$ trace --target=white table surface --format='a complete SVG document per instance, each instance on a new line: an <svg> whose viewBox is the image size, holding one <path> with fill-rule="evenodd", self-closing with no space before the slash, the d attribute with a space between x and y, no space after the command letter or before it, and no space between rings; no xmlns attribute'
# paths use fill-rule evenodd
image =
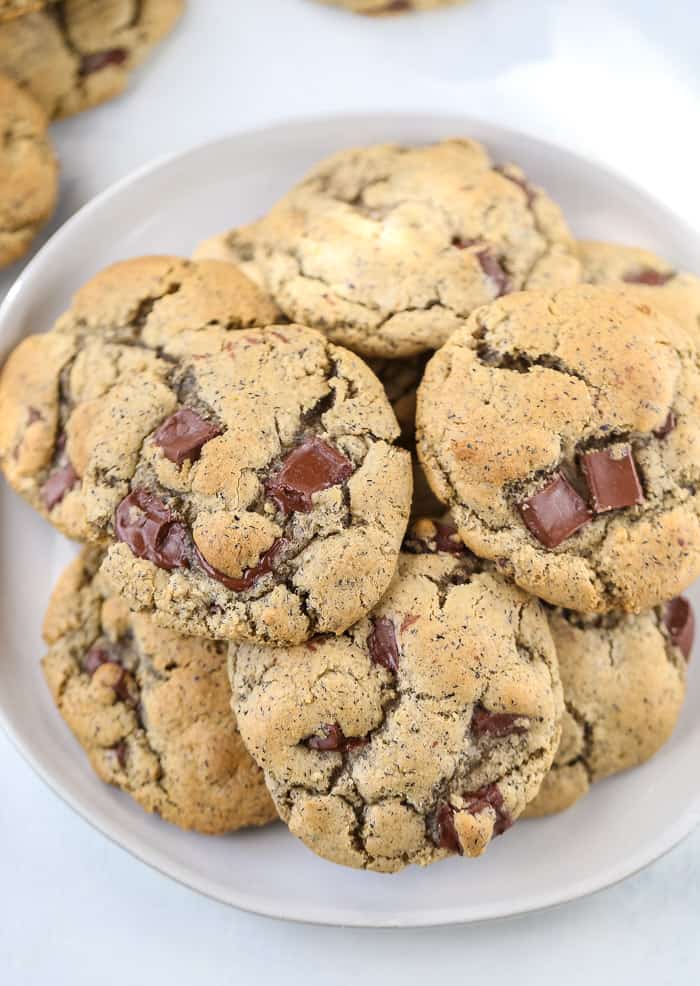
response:
<svg viewBox="0 0 700 986"><path fill-rule="evenodd" d="M472 0L469 5L439 14L380 21L350 17L303 0L191 0L186 18L121 100L52 127L63 165L62 199L54 227L108 184L148 161L217 136L288 118L363 109L441 109L485 117L560 142L605 162L643 184L700 228L697 170L700 111L700 4L693 0ZM392 932L351 931L285 924L243 914L203 898L146 868L87 826L42 785L0 733L0 985L5 986L77 986L282 983L400 983L427 980L562 983L625 983L683 986L700 982L700 830L648 870L597 896L546 913L480 927ZM3 294L20 266L0 276Z"/></svg>

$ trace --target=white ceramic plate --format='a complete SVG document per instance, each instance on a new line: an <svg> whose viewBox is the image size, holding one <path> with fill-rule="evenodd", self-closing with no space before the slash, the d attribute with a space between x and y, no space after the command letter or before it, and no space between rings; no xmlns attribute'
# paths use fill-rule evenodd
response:
<svg viewBox="0 0 700 986"><path fill-rule="evenodd" d="M519 823L478 861L448 860L422 871L414 868L391 877L342 869L316 858L279 825L216 839L185 833L143 813L129 798L99 782L53 707L39 670L41 617L54 579L75 550L3 486L0 490L0 548L2 660L0 664L0 721L30 764L62 798L109 837L163 873L224 902L265 915L330 924L364 926L421 926L475 921L513 915L571 900L609 885L642 868L679 842L700 820L700 789L689 784L700 760L700 675L691 672L688 701L673 739L650 764L598 785L587 798L561 817ZM621 240L651 247L681 266L700 271L700 240L682 221L624 179L562 149L497 127L461 118L374 115L289 124L220 141L152 166L117 184L81 210L53 236L15 284L0 312L1 356L24 334L48 328L80 284L108 262L152 251L189 254L201 238L258 216L320 157L348 145L391 140L419 143L454 135L470 135L486 142L497 160L515 160L562 205L577 235ZM700 603L700 588L689 593Z"/></svg>

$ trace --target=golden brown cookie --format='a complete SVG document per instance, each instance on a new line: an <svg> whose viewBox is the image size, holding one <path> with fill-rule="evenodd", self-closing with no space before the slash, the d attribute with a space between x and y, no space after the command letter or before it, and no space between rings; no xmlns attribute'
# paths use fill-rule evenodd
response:
<svg viewBox="0 0 700 986"><path fill-rule="evenodd" d="M152 48L172 29L183 9L183 0L61 0L36 11L0 24L0 71L12 77L32 94L52 119L72 115L119 95L128 83L131 72L149 55Z"/></svg>
<svg viewBox="0 0 700 986"><path fill-rule="evenodd" d="M343 865L394 873L410 863L425 865L453 853L478 857L493 838L509 828L538 790L559 742L562 698L555 654L545 615L538 601L507 583L458 543L453 529L424 520L414 527L390 588L372 612L340 636L317 637L303 646L271 649L249 644L232 645L230 667L236 715L246 745L263 770L280 815L293 833L317 854Z"/></svg>
<svg viewBox="0 0 700 986"><path fill-rule="evenodd" d="M438 348L475 308L507 293L525 288L541 289L576 283L580 278L580 267L570 235L558 207L514 165L497 166L478 142L457 139L422 147L382 145L344 151L320 163L260 221L202 246L197 254L231 258L260 280L288 318L321 329L332 340L364 356L398 358Z"/></svg>
<svg viewBox="0 0 700 986"><path fill-rule="evenodd" d="M5 266L22 256L29 248L35 236L54 210L58 191L58 164L47 131L47 121L42 109L30 95L22 91L11 79L0 74L0 123L3 139L0 149L0 268Z"/></svg>
<svg viewBox="0 0 700 986"><path fill-rule="evenodd" d="M230 705L230 691L226 674L225 645L214 641L184 637L156 626L150 616L131 613L121 598L111 595L97 572L102 555L96 549L87 549L64 571L53 592L44 623L44 635L49 649L42 663L45 676L60 713L83 748L99 778L128 792L142 807L183 828L213 834L270 822L276 815L261 773L244 748Z"/></svg>
<svg viewBox="0 0 700 986"><path fill-rule="evenodd" d="M679 715L685 694L686 665L692 647L694 623L691 605L682 597L640 615L619 614L591 617L560 610L551 614L550 625L558 656L565 701L562 736L554 763L534 801L526 808L525 816L538 817L567 809L589 790L591 783L647 761L669 740Z"/></svg>
<svg viewBox="0 0 700 986"><path fill-rule="evenodd" d="M625 292L654 307L683 326L694 339L696 346L700 346L700 278L687 272L680 271L648 250L618 244L590 241L582 241L577 245L585 282L596 284L618 284L624 287Z"/></svg>
<svg viewBox="0 0 700 986"><path fill-rule="evenodd" d="M479 310L429 362L418 396L418 450L429 482L440 499L448 503L465 543L478 554L491 559L524 588L553 603L583 612L643 611L684 590L700 573L700 373L697 353L688 335L664 316L608 287L581 286L552 293L515 294Z"/></svg>

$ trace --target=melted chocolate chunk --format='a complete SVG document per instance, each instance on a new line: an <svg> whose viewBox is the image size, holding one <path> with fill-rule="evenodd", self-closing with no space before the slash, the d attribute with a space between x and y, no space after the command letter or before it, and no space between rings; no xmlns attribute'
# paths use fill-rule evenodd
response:
<svg viewBox="0 0 700 986"><path fill-rule="evenodd" d="M346 739L340 726L337 723L321 724L320 732L307 738L305 742L308 748L314 750L322 752L335 751L342 751L349 748L347 744L353 744L358 745L354 739Z"/></svg>
<svg viewBox="0 0 700 986"><path fill-rule="evenodd" d="M397 672L399 664L399 651L393 622L385 616L372 620L373 628L367 639L367 645L373 662L382 666L393 673Z"/></svg>
<svg viewBox="0 0 700 986"><path fill-rule="evenodd" d="M106 663L117 663L106 649L95 644L87 653L83 662L83 669L88 675L92 676L100 666Z"/></svg>
<svg viewBox="0 0 700 986"><path fill-rule="evenodd" d="M494 836L499 836L514 824L512 819L504 807L502 794L496 784L492 783L474 792L467 793L463 796L467 802L465 810L473 814L477 814L489 807L493 809L496 814L496 819L493 832Z"/></svg>
<svg viewBox="0 0 700 986"><path fill-rule="evenodd" d="M79 482L79 478L70 462L55 469L41 489L41 496L47 510L51 510L62 501L66 494Z"/></svg>
<svg viewBox="0 0 700 986"><path fill-rule="evenodd" d="M181 408L162 423L153 436L153 442L161 448L165 457L179 466L186 460L195 461L199 458L203 445L221 434L221 429L213 423L204 419L189 408Z"/></svg>
<svg viewBox="0 0 700 986"><path fill-rule="evenodd" d="M467 552L466 547L459 538L456 528L450 525L438 522L436 525L435 544L437 552L445 552L459 555Z"/></svg>
<svg viewBox="0 0 700 986"><path fill-rule="evenodd" d="M115 511L115 531L117 539L127 544L135 556L151 561L159 567L168 570L180 567L188 567L189 536L184 525L174 520L170 509L156 496L142 489L137 489L125 497Z"/></svg>
<svg viewBox="0 0 700 986"><path fill-rule="evenodd" d="M111 749L114 754L120 767L123 769L126 767L127 755L126 743L121 742Z"/></svg>
<svg viewBox="0 0 700 986"><path fill-rule="evenodd" d="M675 272L660 272L651 268L644 268L637 271L633 271L628 273L623 276L622 280L627 283L636 284L641 284L649 286L663 286L675 277Z"/></svg>
<svg viewBox="0 0 700 986"><path fill-rule="evenodd" d="M83 55L80 64L79 72L83 77L101 70L109 66L118 66L124 64L128 57L128 53L126 49L122 48L114 48Z"/></svg>
<svg viewBox="0 0 700 986"><path fill-rule="evenodd" d="M282 537L273 542L269 549L261 555L258 562L254 567L247 569L241 577L231 577L213 567L195 546L196 555L203 570L211 577L222 583L225 587L235 592L241 592L251 588L261 577L272 572L278 560L288 544L287 540Z"/></svg>
<svg viewBox="0 0 700 986"><path fill-rule="evenodd" d="M306 438L296 449L287 455L276 475L266 481L265 490L283 513L288 514L294 511L309 512L312 508L312 494L345 482L353 473L354 467L350 460L337 449L316 437Z"/></svg>
<svg viewBox="0 0 700 986"><path fill-rule="evenodd" d="M609 510L622 508L643 503L644 497L631 449L626 448L621 458L615 458L609 450L595 451L582 456L581 465L591 496L594 513L601 513Z"/></svg>
<svg viewBox="0 0 700 986"><path fill-rule="evenodd" d="M136 683L131 675L126 670L122 670L120 677L112 687L117 699L134 708L138 703L138 689Z"/></svg>
<svg viewBox="0 0 700 986"><path fill-rule="evenodd" d="M674 430L677 424L677 420L673 412L670 410L663 424L653 432L654 436L660 439L664 438Z"/></svg>
<svg viewBox="0 0 700 986"><path fill-rule="evenodd" d="M496 288L496 297L500 297L509 291L509 280L501 261L489 246L478 240L464 240L459 237L454 237L451 244L459 249L465 249L472 246L479 246L475 253L483 272L494 284Z"/></svg>
<svg viewBox="0 0 700 986"><path fill-rule="evenodd" d="M524 716L517 714L491 712L478 703L474 709L471 724L471 733L478 738L485 736L493 738L502 738L514 734L521 734L527 732L527 726L522 723Z"/></svg>
<svg viewBox="0 0 700 986"><path fill-rule="evenodd" d="M664 622L672 642L681 652L685 658L689 659L694 638L694 615L691 605L685 597L680 596L671 600L665 605L664 616Z"/></svg>
<svg viewBox="0 0 700 986"><path fill-rule="evenodd" d="M518 506L524 522L532 534L547 548L555 548L591 520L591 514L586 504L573 487L561 473L556 473L545 487Z"/></svg>
<svg viewBox="0 0 700 986"><path fill-rule="evenodd" d="M437 843L440 848L462 855L462 849L454 822L454 810L450 804L446 803L442 803L438 809L436 817L437 833Z"/></svg>
<svg viewBox="0 0 700 986"><path fill-rule="evenodd" d="M503 166L496 166L494 170L508 180L522 189L525 194L528 207L531 206L536 196L535 190L530 185L526 179L514 175L507 172Z"/></svg>

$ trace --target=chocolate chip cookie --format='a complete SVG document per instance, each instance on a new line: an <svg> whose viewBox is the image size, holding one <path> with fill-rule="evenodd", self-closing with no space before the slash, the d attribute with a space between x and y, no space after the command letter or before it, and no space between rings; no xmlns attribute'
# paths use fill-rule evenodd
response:
<svg viewBox="0 0 700 986"><path fill-rule="evenodd" d="M143 372L164 381L184 339L199 331L205 334L219 329L233 332L267 324L278 315L275 306L234 266L214 261L195 263L175 257L155 256L120 262L98 273L77 292L68 311L59 319L53 332L26 338L9 357L0 376L0 465L11 486L66 535L81 541L90 538L80 480L85 471L87 434L102 397L122 379L132 380Z"/></svg>
<svg viewBox="0 0 700 986"><path fill-rule="evenodd" d="M126 87L131 73L149 54L154 45L172 29L183 9L183 0L58 0L39 10L0 24L0 71L12 77L32 94L51 118L66 117L118 96Z"/></svg>
<svg viewBox="0 0 700 986"><path fill-rule="evenodd" d="M524 588L557 605L585 612L643 611L684 590L700 573L700 376L697 353L688 335L666 317L610 288L583 285L553 293L522 293L480 309L429 362L418 396L418 449L428 480L440 499L449 504L464 542L477 553L492 560Z"/></svg>
<svg viewBox="0 0 700 986"><path fill-rule="evenodd" d="M0 75L0 123L3 139L0 149L0 268L5 266L22 256L29 248L36 234L54 210L58 189L58 165L47 131L47 121L43 110L31 96L21 90L12 79Z"/></svg>
<svg viewBox="0 0 700 986"><path fill-rule="evenodd" d="M696 346L700 345L700 278L690 273L678 271L674 267L651 252L643 249L617 244L589 241L581 241L577 246L583 269L583 277L586 282L594 284L620 284L628 294L652 306L676 321L685 328L695 341Z"/></svg>
<svg viewBox="0 0 700 986"><path fill-rule="evenodd" d="M41 665L59 711L81 745L99 777L127 792L144 808L181 827L214 834L271 821L276 815L260 771L244 748L230 705L230 691L226 675L225 645L214 641L183 637L155 625L150 615L131 613L121 598L110 594L99 574L100 550L86 549L64 572L54 590L45 619L44 634L49 649Z"/></svg>
<svg viewBox="0 0 700 986"><path fill-rule="evenodd" d="M551 615L550 624L558 656L565 701L562 736L552 769L545 779L540 792L526 810L527 816L540 816L564 810L588 792L591 783L647 761L669 739L681 709L685 692L686 665L693 643L694 621L691 605L681 596L640 616L618 613L596 618L559 610Z"/></svg>
<svg viewBox="0 0 700 986"><path fill-rule="evenodd" d="M391 15L404 13L412 11L425 11L447 6L451 6L463 2L463 0L320 0L326 5L342 7L353 12L368 15Z"/></svg>
<svg viewBox="0 0 700 986"><path fill-rule="evenodd" d="M321 329L332 340L364 356L396 358L438 348L475 308L507 293L525 288L539 289L575 283L580 279L580 264L559 208L514 165L495 166L485 149L475 141L454 139L430 146L411 148L387 144L342 152L321 163L259 222L226 235L218 253L255 268L270 294L288 318Z"/></svg>
<svg viewBox="0 0 700 986"><path fill-rule="evenodd" d="M280 815L309 848L326 859L348 866L394 873L410 863L425 865L453 853L478 857L493 838L507 830L536 793L559 744L562 698L554 647L540 603L506 582L460 545L453 529L424 520L414 527L389 590L374 610L339 637L319 636L301 646L270 649L247 643L231 645L230 670L236 716L246 745L263 770Z"/></svg>

